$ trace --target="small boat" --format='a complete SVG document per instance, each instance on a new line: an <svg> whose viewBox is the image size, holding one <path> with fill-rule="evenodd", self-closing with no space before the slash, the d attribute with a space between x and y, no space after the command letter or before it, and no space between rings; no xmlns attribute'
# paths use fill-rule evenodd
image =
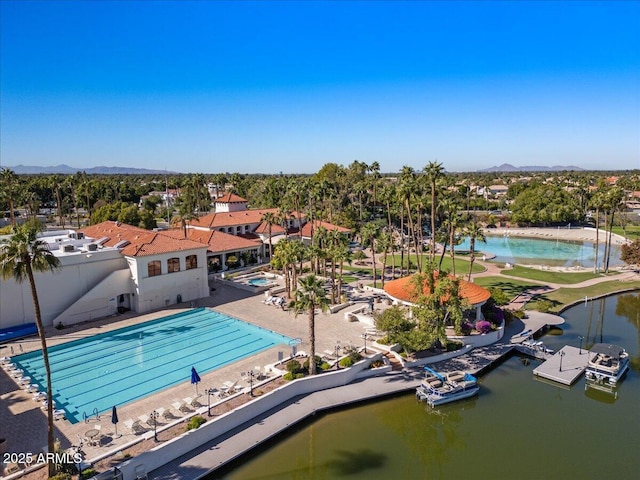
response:
<svg viewBox="0 0 640 480"><path fill-rule="evenodd" d="M589 356L585 374L587 381L601 384L616 385L629 368L630 364L629 356L625 349L619 346L611 344L598 343L591 348L588 354Z"/></svg>
<svg viewBox="0 0 640 480"><path fill-rule="evenodd" d="M479 392L479 387L477 383L477 379L471 374L458 371L443 374L433 371L429 367L425 367L425 377L416 391L417 398L421 401L426 401L431 407L441 405L473 396Z"/></svg>

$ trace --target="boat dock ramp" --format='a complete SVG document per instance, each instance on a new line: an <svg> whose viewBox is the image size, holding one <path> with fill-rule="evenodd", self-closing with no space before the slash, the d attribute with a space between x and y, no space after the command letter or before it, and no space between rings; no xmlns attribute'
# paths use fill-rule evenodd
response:
<svg viewBox="0 0 640 480"><path fill-rule="evenodd" d="M584 349L570 346L565 346L538 367L533 370L534 375L546 379L565 385L571 385L583 374L588 362L588 351Z"/></svg>

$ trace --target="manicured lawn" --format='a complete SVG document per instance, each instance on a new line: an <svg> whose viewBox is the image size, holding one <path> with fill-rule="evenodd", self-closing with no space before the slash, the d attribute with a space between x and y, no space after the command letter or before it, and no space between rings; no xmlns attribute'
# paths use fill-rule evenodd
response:
<svg viewBox="0 0 640 480"><path fill-rule="evenodd" d="M526 290L540 287L540 285L522 280L513 279L496 276L490 276L488 277L481 277L474 279L474 283L485 288L494 287L502 289L509 298L512 298Z"/></svg>
<svg viewBox="0 0 640 480"><path fill-rule="evenodd" d="M465 273L468 273L470 263L467 257L461 258L456 256L455 262L457 275ZM446 255L444 256L442 264L442 269L452 273L452 262L450 256ZM484 267L478 263L474 263L472 273L479 273L485 271ZM417 260L417 254L410 254L410 260L415 267ZM400 254L395 254L395 263L397 269L400 265ZM388 255L387 262L388 267L393 266L393 258ZM428 255L423 255L423 265L427 263L428 259ZM440 260L440 256L436 256L436 264L439 264ZM406 256L405 261L406 263Z"/></svg>
<svg viewBox="0 0 640 480"><path fill-rule="evenodd" d="M628 225L626 228L626 235L628 239L633 240L640 238L640 225ZM625 236L625 232L623 231L622 227L617 226L613 228L613 232L620 235Z"/></svg>
<svg viewBox="0 0 640 480"><path fill-rule="evenodd" d="M604 274L596 274L592 272L564 272L548 271L524 267L516 265L515 267L503 270L500 272L506 275L552 283L567 284L571 284L578 283L595 278L601 278L605 276Z"/></svg>
<svg viewBox="0 0 640 480"><path fill-rule="evenodd" d="M640 289L640 281L629 282L611 281L606 281L598 284L583 288L576 289L566 288L562 288L539 297L540 299L550 301L553 305L552 312L557 312L565 305L581 300L586 296L590 298L596 296L602 295L625 289L633 288ZM527 305L535 310L535 301Z"/></svg>

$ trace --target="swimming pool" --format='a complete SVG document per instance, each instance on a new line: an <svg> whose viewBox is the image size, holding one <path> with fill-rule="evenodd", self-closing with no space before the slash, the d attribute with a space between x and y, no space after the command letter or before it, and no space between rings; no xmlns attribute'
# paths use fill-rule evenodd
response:
<svg viewBox="0 0 640 480"><path fill-rule="evenodd" d="M275 346L293 344L292 338L247 323L212 310L201 308L51 347L49 351L55 406L65 410L67 419L73 424L83 419L83 413L90 415L96 408L100 413L177 384L190 381L190 374L192 365L201 374L211 371ZM13 357L15 363L44 390L46 382L41 352L37 351Z"/></svg>
<svg viewBox="0 0 640 480"><path fill-rule="evenodd" d="M489 252L496 255L495 261L516 264L543 264L553 266L572 266L593 267L595 259L595 253L594 242L576 242L547 239L486 235L486 243L476 241L475 247L476 251ZM613 244L610 260L610 266L617 266L621 265L619 246ZM456 250L469 250L470 246L468 237L460 245L456 246ZM598 263L602 265L604 253L604 245L599 246Z"/></svg>
<svg viewBox="0 0 640 480"><path fill-rule="evenodd" d="M254 279L250 279L246 282L250 285L255 286L263 286L268 284L273 283L272 280L269 280L265 278L252 278Z"/></svg>

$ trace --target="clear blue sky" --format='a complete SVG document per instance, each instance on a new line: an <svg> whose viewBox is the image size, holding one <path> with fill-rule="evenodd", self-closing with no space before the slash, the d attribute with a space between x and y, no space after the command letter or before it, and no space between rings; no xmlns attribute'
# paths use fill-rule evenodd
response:
<svg viewBox="0 0 640 480"><path fill-rule="evenodd" d="M190 172L291 173L316 172L324 163L379 162L382 172L398 172L404 164L418 169L435 159L451 171L472 171L504 163L516 165L572 165L592 169L640 169L640 2L611 2L461 2L300 2L42 1L0 1L0 160L3 166L67 164L74 167L123 166Z"/></svg>

